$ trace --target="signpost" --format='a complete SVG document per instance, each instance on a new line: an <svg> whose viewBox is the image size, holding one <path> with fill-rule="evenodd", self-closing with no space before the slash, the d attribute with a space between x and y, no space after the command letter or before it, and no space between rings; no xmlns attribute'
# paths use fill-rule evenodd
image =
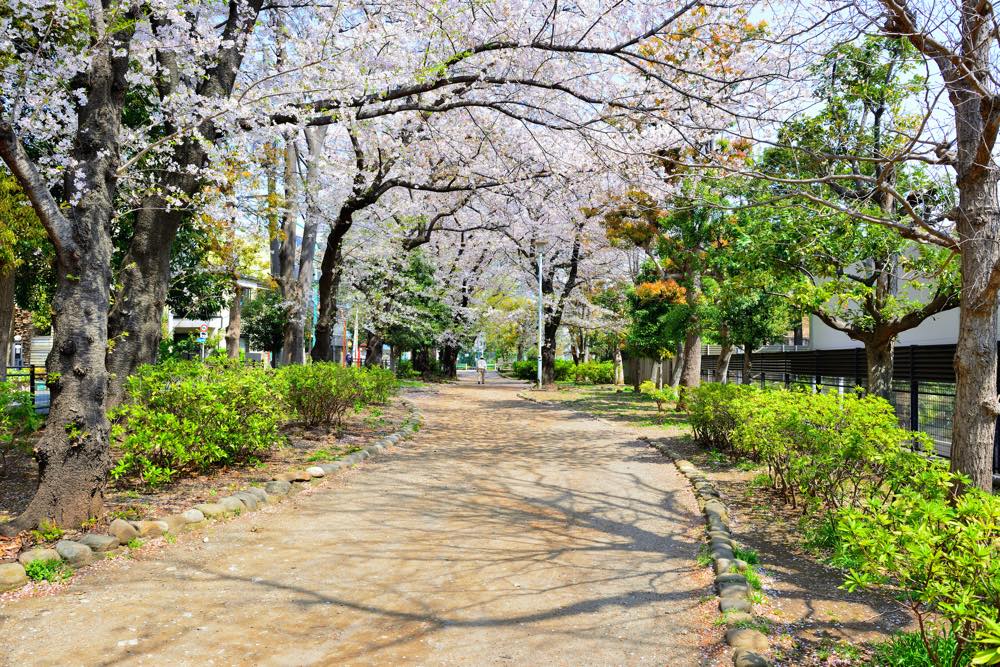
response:
<svg viewBox="0 0 1000 667"><path fill-rule="evenodd" d="M204 323L199 326L199 336L197 341L201 346L201 357L204 361L205 355L205 344L207 341L208 325Z"/></svg>

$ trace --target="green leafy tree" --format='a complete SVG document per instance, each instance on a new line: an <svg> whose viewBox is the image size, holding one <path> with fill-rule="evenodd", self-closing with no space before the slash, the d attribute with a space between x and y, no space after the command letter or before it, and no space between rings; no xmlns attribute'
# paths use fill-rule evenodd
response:
<svg viewBox="0 0 1000 667"><path fill-rule="evenodd" d="M912 209L938 209L953 197L951 189L935 182L922 166L886 163L885 157L899 152L922 120L908 113L907 101L923 93L926 84L913 48L904 40L871 38L838 47L815 67L824 77L817 94L826 103L817 115L788 123L782 130L779 143L784 146L766 151L760 168L778 179L814 181L805 201L797 200L794 207L773 210L771 218L754 231L759 243L770 238L772 261L809 278L800 282L793 297L828 325L866 346L869 392L891 397L894 345L900 333L913 328L931 316L959 305L959 278L955 252L910 240L901 233ZM840 202L840 208L865 211L871 219L897 220L899 229L831 211L829 202ZM764 198L783 197L793 188L774 184L761 193Z"/></svg>
<svg viewBox="0 0 1000 667"><path fill-rule="evenodd" d="M277 353L281 348L287 316L280 294L275 290L261 290L243 307L242 318L242 330L248 337L251 346L255 348L265 350L271 353L273 363Z"/></svg>

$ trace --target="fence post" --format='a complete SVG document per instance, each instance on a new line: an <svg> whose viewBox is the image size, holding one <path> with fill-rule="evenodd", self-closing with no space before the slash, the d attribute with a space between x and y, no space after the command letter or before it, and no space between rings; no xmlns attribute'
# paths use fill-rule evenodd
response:
<svg viewBox="0 0 1000 667"><path fill-rule="evenodd" d="M35 388L36 382L35 373L35 369L34 365L29 365L29 375L30 393L34 398L36 390Z"/></svg>
<svg viewBox="0 0 1000 667"><path fill-rule="evenodd" d="M761 388L766 390L766 371L762 364L760 379Z"/></svg>
<svg viewBox="0 0 1000 667"><path fill-rule="evenodd" d="M993 462L993 473L1000 473L1000 417L998 417L995 423L994 443ZM1000 388L1000 366L998 366L997 373L997 384L999 390Z"/></svg>
<svg viewBox="0 0 1000 667"><path fill-rule="evenodd" d="M785 373L784 374L784 385L786 390L790 388L791 380L791 374L787 372Z"/></svg>
<svg viewBox="0 0 1000 667"><path fill-rule="evenodd" d="M911 372L910 387L910 429L914 432L919 431L919 381L915 379Z"/></svg>

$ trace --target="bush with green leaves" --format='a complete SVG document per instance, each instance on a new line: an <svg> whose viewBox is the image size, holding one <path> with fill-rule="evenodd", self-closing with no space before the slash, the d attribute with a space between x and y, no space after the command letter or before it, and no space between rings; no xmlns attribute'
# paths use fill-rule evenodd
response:
<svg viewBox="0 0 1000 667"><path fill-rule="evenodd" d="M127 380L127 400L111 413L113 438L118 458L111 472L113 480L134 480L145 486L154 487L168 483L184 472L201 472L216 466L252 463L281 443L279 428L285 418L286 410L272 370L256 366L247 366L228 360L214 360L210 362L172 360L161 364L144 366Z"/></svg>
<svg viewBox="0 0 1000 667"><path fill-rule="evenodd" d="M392 371L378 367L365 367L354 371L357 380L361 387L363 403L367 405L384 405L398 391L398 381Z"/></svg>
<svg viewBox="0 0 1000 667"><path fill-rule="evenodd" d="M572 370L572 377L574 382L578 384L610 384L614 382L614 363L609 361L604 362L590 361L575 366Z"/></svg>
<svg viewBox="0 0 1000 667"><path fill-rule="evenodd" d="M704 446L724 450L731 449L731 435L738 422L737 411L743 408L745 399L761 390L751 385L711 383L703 383L697 388L689 389L687 397L688 416L695 441Z"/></svg>
<svg viewBox="0 0 1000 667"><path fill-rule="evenodd" d="M653 399L656 403L658 411L664 411L669 403L677 400L678 396L677 389L672 386L668 385L658 389L653 381L648 380L640 383L640 392L644 395L648 396Z"/></svg>
<svg viewBox="0 0 1000 667"><path fill-rule="evenodd" d="M294 365L285 367L279 371L288 404L297 416L308 426L340 427L347 410L363 405L365 401L365 391L360 379L362 372L352 368L345 367L335 363L320 362L306 365Z"/></svg>
<svg viewBox="0 0 1000 667"><path fill-rule="evenodd" d="M397 363L396 370L396 376L401 379L405 379L416 378L420 376L420 373L414 370L412 360L401 360Z"/></svg>
<svg viewBox="0 0 1000 667"><path fill-rule="evenodd" d="M949 471L943 460L927 460L922 470L908 472L915 477L910 485L904 480L887 484L855 506L843 508L838 514L838 527L843 547L857 564L849 570L845 586L850 591L863 588L885 588L913 612L918 621L919 633L932 666L959 665L964 658L972 654L972 664L1000 664L1000 498L970 486L955 496L955 486L969 481ZM940 639L944 631L955 641L944 645ZM898 472L893 475L903 477L908 473Z"/></svg>
<svg viewBox="0 0 1000 667"><path fill-rule="evenodd" d="M514 362L512 366L512 373L516 378L529 381L537 381L537 360L526 360ZM570 360L556 359L554 367L555 382L564 382L570 379L573 375L576 365Z"/></svg>
<svg viewBox="0 0 1000 667"><path fill-rule="evenodd" d="M28 436L39 428L42 422L41 418L35 413L33 396L27 391L21 391L11 382L0 382L0 475L5 474L7 465L7 456L16 451L26 451L30 448Z"/></svg>
<svg viewBox="0 0 1000 667"><path fill-rule="evenodd" d="M800 391L770 390L705 385L693 391L692 418L699 442L731 446L733 450L766 463L773 483L788 501L802 506L808 526L835 553L836 563L848 570L845 588L886 588L914 612L919 621L920 652L931 666L1000 663L1000 498L966 485L967 481L949 471L947 463L934 455L928 436L901 429L891 406L881 398L854 393L813 394ZM885 650L887 656L912 657L913 640L901 640ZM912 664L887 661L878 664Z"/></svg>

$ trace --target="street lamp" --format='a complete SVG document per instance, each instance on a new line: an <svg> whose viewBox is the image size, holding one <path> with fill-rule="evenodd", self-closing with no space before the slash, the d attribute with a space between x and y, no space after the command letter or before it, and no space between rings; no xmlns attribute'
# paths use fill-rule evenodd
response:
<svg viewBox="0 0 1000 667"><path fill-rule="evenodd" d="M542 280L542 270L543 252L548 243L546 239L535 239L533 243L538 265L538 293L537 297L538 315L538 347L537 378L538 388L541 389L543 385L542 368L543 366L542 357L544 334L543 293Z"/></svg>

